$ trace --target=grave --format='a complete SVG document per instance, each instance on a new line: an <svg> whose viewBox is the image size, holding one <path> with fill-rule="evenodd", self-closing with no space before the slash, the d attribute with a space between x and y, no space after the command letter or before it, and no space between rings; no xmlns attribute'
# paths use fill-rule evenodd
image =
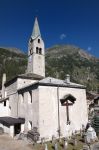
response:
<svg viewBox="0 0 99 150"><path fill-rule="evenodd" d="M91 143L91 141L95 141L97 138L96 133L94 129L94 128L91 127L91 124L87 130L86 135L86 139L87 143Z"/></svg>

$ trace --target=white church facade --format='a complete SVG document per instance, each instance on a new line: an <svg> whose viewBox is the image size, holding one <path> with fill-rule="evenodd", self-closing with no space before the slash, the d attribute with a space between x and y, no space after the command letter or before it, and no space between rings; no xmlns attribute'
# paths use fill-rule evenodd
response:
<svg viewBox="0 0 99 150"><path fill-rule="evenodd" d="M45 54L44 43L41 37L40 31L37 19L36 17L33 30L31 37L29 41L28 52L28 61L27 70L25 74L19 75L11 80L6 82L6 74L3 75L2 84L0 104L0 127L2 127L6 133L9 133L13 137L18 133L27 132L33 128L33 127L37 127L40 135L40 139L44 138L47 140L51 140L54 135L57 138L70 136L73 132L78 131L83 128L81 127L87 125L88 119L87 107L86 96L86 88L82 85L70 82L70 78L69 74L65 80L56 79L51 77L45 77Z"/></svg>

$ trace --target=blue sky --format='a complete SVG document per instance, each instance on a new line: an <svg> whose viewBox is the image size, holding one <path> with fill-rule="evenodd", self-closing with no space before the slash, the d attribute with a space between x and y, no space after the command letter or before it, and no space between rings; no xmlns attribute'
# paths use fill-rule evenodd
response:
<svg viewBox="0 0 99 150"><path fill-rule="evenodd" d="M27 52L28 42L29 38L31 35L33 27L35 16L38 16L38 19L41 32L43 40L44 40L46 48L51 47L54 45L59 44L70 44L75 45L83 49L96 56L97 57L99 57L99 0L0 0L0 46L15 47L19 48L26 52Z"/></svg>

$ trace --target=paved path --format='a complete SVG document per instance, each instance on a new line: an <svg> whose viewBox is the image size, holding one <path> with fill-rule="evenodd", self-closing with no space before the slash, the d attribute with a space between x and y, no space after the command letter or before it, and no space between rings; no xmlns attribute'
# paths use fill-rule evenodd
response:
<svg viewBox="0 0 99 150"><path fill-rule="evenodd" d="M12 138L5 134L1 135L0 136L0 150L33 150L33 148L32 144L29 144L25 141L12 139Z"/></svg>

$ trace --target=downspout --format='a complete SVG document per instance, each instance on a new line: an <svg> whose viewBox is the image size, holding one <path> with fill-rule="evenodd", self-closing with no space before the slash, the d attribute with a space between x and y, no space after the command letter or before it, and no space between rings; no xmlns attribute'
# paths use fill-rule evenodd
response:
<svg viewBox="0 0 99 150"><path fill-rule="evenodd" d="M59 102L59 85L57 88L57 97L58 109L58 130L59 140L60 138L60 115Z"/></svg>
<svg viewBox="0 0 99 150"><path fill-rule="evenodd" d="M18 108L19 100L19 96L18 94L17 106L17 118L18 116Z"/></svg>

